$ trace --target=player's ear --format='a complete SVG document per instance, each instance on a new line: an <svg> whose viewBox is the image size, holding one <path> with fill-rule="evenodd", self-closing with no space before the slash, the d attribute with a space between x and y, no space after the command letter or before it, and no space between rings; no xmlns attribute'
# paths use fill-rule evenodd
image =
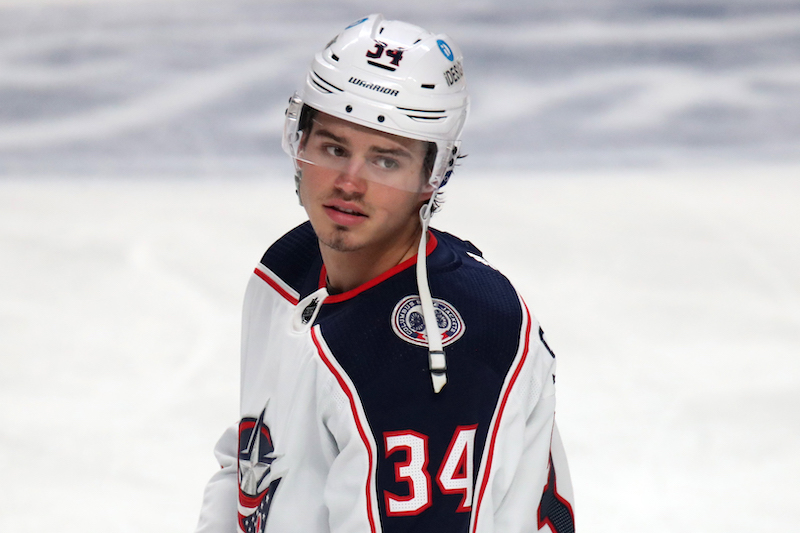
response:
<svg viewBox="0 0 800 533"><path fill-rule="evenodd" d="M429 190L427 191L420 192L419 197L420 207L429 201L433 193L434 192Z"/></svg>

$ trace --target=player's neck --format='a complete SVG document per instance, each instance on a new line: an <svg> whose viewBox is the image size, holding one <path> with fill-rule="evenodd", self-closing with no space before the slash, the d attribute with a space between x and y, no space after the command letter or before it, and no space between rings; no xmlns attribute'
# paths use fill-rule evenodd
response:
<svg viewBox="0 0 800 533"><path fill-rule="evenodd" d="M346 292L362 285L412 257L417 253L421 228L418 228L410 237L396 241L389 247L385 249L376 249L368 247L352 251L339 251L326 246L320 242L320 249L327 274L327 282L328 292L332 294Z"/></svg>

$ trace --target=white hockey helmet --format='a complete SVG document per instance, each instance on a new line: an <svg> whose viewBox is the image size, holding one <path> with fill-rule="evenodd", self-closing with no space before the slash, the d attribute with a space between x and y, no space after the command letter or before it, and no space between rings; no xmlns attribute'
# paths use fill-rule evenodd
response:
<svg viewBox="0 0 800 533"><path fill-rule="evenodd" d="M431 190L436 190L450 178L458 154L461 133L468 113L469 101L463 69L463 57L460 50L447 36L434 34L417 26L400 21L387 21L381 14L373 14L349 25L320 52L315 55L303 86L289 101L284 129L283 148L295 161L303 159L301 145L303 122L300 117L305 106L338 118L394 135L435 143L436 152L429 179Z"/></svg>

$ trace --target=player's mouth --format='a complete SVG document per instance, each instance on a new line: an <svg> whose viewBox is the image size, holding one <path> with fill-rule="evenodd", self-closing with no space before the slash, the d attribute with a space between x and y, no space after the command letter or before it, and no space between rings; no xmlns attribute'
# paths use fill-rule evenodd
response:
<svg viewBox="0 0 800 533"><path fill-rule="evenodd" d="M338 202L332 202L323 205L325 212L331 220L338 224L348 226L360 223L368 218L366 214L355 206L346 203Z"/></svg>

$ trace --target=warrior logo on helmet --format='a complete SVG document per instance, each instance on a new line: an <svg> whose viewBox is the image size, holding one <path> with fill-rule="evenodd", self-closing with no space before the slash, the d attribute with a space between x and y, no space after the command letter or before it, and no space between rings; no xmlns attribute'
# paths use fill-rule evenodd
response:
<svg viewBox="0 0 800 533"><path fill-rule="evenodd" d="M240 530L246 533L264 533L271 503L281 478L276 476L272 465L276 458L273 443L269 428L264 423L265 408L258 418L243 418L239 425L239 459L238 463L239 485L239 505L238 518Z"/></svg>
<svg viewBox="0 0 800 533"><path fill-rule="evenodd" d="M426 329L422 311L420 297L416 295L404 297L395 307L391 319L393 331L404 341L421 346L428 346ZM457 310L445 300L433 299L433 303L437 325L442 337L442 345L446 346L456 341L464 334L465 328L463 320Z"/></svg>

